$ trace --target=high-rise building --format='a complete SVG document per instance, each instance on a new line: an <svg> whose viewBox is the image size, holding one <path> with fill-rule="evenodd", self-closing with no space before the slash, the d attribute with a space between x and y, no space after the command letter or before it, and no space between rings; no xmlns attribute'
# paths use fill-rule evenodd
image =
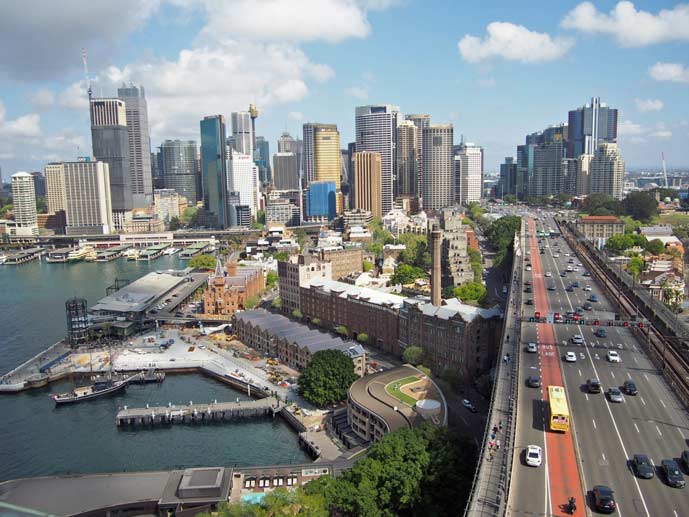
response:
<svg viewBox="0 0 689 517"><path fill-rule="evenodd" d="M200 123L201 143L201 162L202 170L204 207L210 219L217 227L223 229L230 225L228 210L227 194L228 190L226 142L225 131L225 121L222 115L206 116Z"/></svg>
<svg viewBox="0 0 689 517"><path fill-rule="evenodd" d="M84 161L56 163L63 169L66 207L66 235L105 234L113 233L114 228L111 201L111 194L108 164L100 161Z"/></svg>
<svg viewBox="0 0 689 517"><path fill-rule="evenodd" d="M253 143L252 122L250 114L247 110L247 112L231 112L231 118L233 145L233 150L246 155L253 156Z"/></svg>
<svg viewBox="0 0 689 517"><path fill-rule="evenodd" d="M34 179L32 175L26 172L18 172L12 176L11 182L12 186L13 207L14 215L14 222L10 227L10 235L18 237L29 237L38 236L37 212Z"/></svg>
<svg viewBox="0 0 689 517"><path fill-rule="evenodd" d="M590 178L590 165L594 155L583 154L576 158L575 169L575 195L580 196L586 196L591 193Z"/></svg>
<svg viewBox="0 0 689 517"><path fill-rule="evenodd" d="M133 207L133 191L129 150L129 133L127 123L125 102L121 99L103 98L93 98L90 102L93 155L97 161L108 163L114 222L116 229L121 230L124 224L126 215Z"/></svg>
<svg viewBox="0 0 689 517"><path fill-rule="evenodd" d="M268 140L261 136L256 136L256 150L254 156L254 160L259 169L259 180L263 183L270 183L272 180L272 174L270 160L270 148Z"/></svg>
<svg viewBox="0 0 689 517"><path fill-rule="evenodd" d="M157 189L154 191L155 207L155 213L160 220L164 221L167 226L173 218L180 218L183 212L183 207L186 206L186 202L175 189Z"/></svg>
<svg viewBox="0 0 689 517"><path fill-rule="evenodd" d="M164 179L162 163L162 157L159 147L155 152L150 152L151 167L153 183L154 190L164 188Z"/></svg>
<svg viewBox="0 0 689 517"><path fill-rule="evenodd" d="M538 142L534 149L533 168L533 173L529 183L531 197L543 197L560 194L563 190L564 174L565 143L567 136L567 125L558 125L547 128L538 138Z"/></svg>
<svg viewBox="0 0 689 517"><path fill-rule="evenodd" d="M417 129L414 123L410 120L406 120L399 123L397 130L397 146L396 151L397 157L396 164L396 185L397 189L396 196L407 197L418 197L418 185L417 176L418 172L417 153L417 145L416 141L417 133Z"/></svg>
<svg viewBox="0 0 689 517"><path fill-rule="evenodd" d="M331 181L315 181L310 183L308 192L306 198L307 214L309 218L317 217L318 218L326 218L331 221L337 214L337 190L335 182Z"/></svg>
<svg viewBox="0 0 689 517"><path fill-rule="evenodd" d="M29 173L34 177L34 183L35 195L37 199L40 197L46 197L46 183L45 176L39 171Z"/></svg>
<svg viewBox="0 0 689 517"><path fill-rule="evenodd" d="M152 205L153 200L153 185L151 160L150 155L151 151L146 98L144 88L132 85L128 86L123 85L118 91L118 98L125 102L126 120L128 131L128 143L132 193L134 207L141 208Z"/></svg>
<svg viewBox="0 0 689 517"><path fill-rule="evenodd" d="M297 158L298 169L303 179L306 177L303 174L304 168L303 147L303 140L299 139L294 139L289 133L285 132L281 134L278 140L278 152L294 152Z"/></svg>
<svg viewBox="0 0 689 517"><path fill-rule="evenodd" d="M455 202L464 205L473 202L479 202L482 197L483 189L483 148L472 143L464 143L459 146L455 159L458 166L455 171Z"/></svg>
<svg viewBox="0 0 689 517"><path fill-rule="evenodd" d="M160 147L160 160L165 188L174 190L180 195L185 197L189 203L195 204L200 197L196 187L197 171L198 166L197 161L197 143L193 140L182 141L180 140L165 140Z"/></svg>
<svg viewBox="0 0 689 517"><path fill-rule="evenodd" d="M336 194L337 214L342 213L341 174L340 137L336 124L312 124L313 128L313 158L314 168L313 181L322 181L335 183L336 187ZM304 142L304 156L308 157L306 141L305 137ZM306 136L307 132L305 128L304 134Z"/></svg>
<svg viewBox="0 0 689 517"><path fill-rule="evenodd" d="M453 156L453 126L449 124L435 124L424 127L422 132L423 166L423 188L422 195L424 208L430 210L438 210L453 204L454 165Z"/></svg>
<svg viewBox="0 0 689 517"><path fill-rule="evenodd" d="M516 195L517 191L517 181L518 165L514 157L505 157L505 161L500 166L500 178L496 193L496 196L503 198L507 195Z"/></svg>
<svg viewBox="0 0 689 517"><path fill-rule="evenodd" d="M64 168L62 163L49 163L44 168L44 172L46 180L46 199L47 209L49 214L56 214L57 212L66 210L66 202L64 180Z"/></svg>
<svg viewBox="0 0 689 517"><path fill-rule="evenodd" d="M298 166L296 154L292 152L278 152L273 157L273 186L278 190L298 190L300 187Z"/></svg>
<svg viewBox="0 0 689 517"><path fill-rule="evenodd" d="M356 152L362 152L366 151L379 153L381 158L381 175L382 213L386 214L393 208L394 177L397 133L397 127L401 117L400 108L386 103L385 105L372 105L356 107L355 116Z"/></svg>
<svg viewBox="0 0 689 517"><path fill-rule="evenodd" d="M354 184L353 188L354 202L354 208L365 210L372 213L374 217L382 218L383 214L382 201L382 160L380 154L376 152L371 152L364 151L355 153L354 160Z"/></svg>
<svg viewBox="0 0 689 517"><path fill-rule="evenodd" d="M252 156L238 152L233 152L231 157L228 161L228 180L227 189L231 192L239 192L240 198L240 204L249 207L251 218L255 218L260 207L259 197L260 187L258 179L258 167L254 164Z"/></svg>
<svg viewBox="0 0 689 517"><path fill-rule="evenodd" d="M600 193L609 195L618 200L623 198L623 188L625 167L625 163L617 144L609 142L601 142L598 147L590 163L590 194Z"/></svg>
<svg viewBox="0 0 689 517"><path fill-rule="evenodd" d="M600 142L617 142L618 110L610 107L600 101L600 97L593 97L589 103L575 110L569 111L568 120L567 158L577 158L582 154L594 154L598 148Z"/></svg>
<svg viewBox="0 0 689 517"><path fill-rule="evenodd" d="M431 120L429 114L409 114L404 118L414 123L416 130L416 136L415 140L416 146L417 168L417 188L416 192L418 197L422 197L423 187L423 159L422 161L423 153L423 129L429 126Z"/></svg>

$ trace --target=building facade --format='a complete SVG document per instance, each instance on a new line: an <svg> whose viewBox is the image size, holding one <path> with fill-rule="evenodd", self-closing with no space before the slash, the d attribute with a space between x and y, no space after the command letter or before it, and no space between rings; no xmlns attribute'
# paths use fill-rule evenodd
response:
<svg viewBox="0 0 689 517"><path fill-rule="evenodd" d="M466 231L467 226L462 224L463 214L460 210L446 208L441 211L439 219L442 237L441 251L442 255L441 266L441 287L457 286L475 280L473 271L468 253L468 237Z"/></svg>
<svg viewBox="0 0 689 517"><path fill-rule="evenodd" d="M396 191L396 196L407 197L413 198L418 197L418 181L417 177L418 171L416 134L417 136L417 128L411 120L405 120L398 125L397 130Z"/></svg>
<svg viewBox="0 0 689 517"><path fill-rule="evenodd" d="M484 164L483 153L483 148L472 143L464 143L459 146L458 152L455 157L455 190L454 194L456 202L462 205L466 205L473 202L479 202L483 196L483 168Z"/></svg>
<svg viewBox="0 0 689 517"><path fill-rule="evenodd" d="M160 147L160 163L162 171L163 182L165 189L173 189L181 196L185 197L189 203L194 204L202 198L201 193L197 191L197 174L198 166L196 141L192 140L185 141L177 140L165 140Z"/></svg>
<svg viewBox="0 0 689 517"><path fill-rule="evenodd" d="M590 172L589 193L600 193L609 195L616 199L621 200L624 193L623 189L625 168L625 163L617 143L602 142L598 147L590 163Z"/></svg>
<svg viewBox="0 0 689 517"><path fill-rule="evenodd" d="M326 262L331 264L331 279L336 280L342 279L353 273L363 271L363 249L360 247L349 247L347 248L324 248L313 250L311 255L316 257L321 262Z"/></svg>
<svg viewBox="0 0 689 517"><path fill-rule="evenodd" d="M260 206L259 195L260 191L260 187L258 179L258 168L255 164L251 155L241 153L238 151L235 151L228 162L228 182L227 187L229 191L239 192L240 196L240 204L250 207L252 218L255 218Z"/></svg>
<svg viewBox="0 0 689 517"><path fill-rule="evenodd" d="M10 236L19 237L33 237L38 236L38 230L36 200L34 183L34 179L32 175L26 172L18 172L11 177L14 218L14 222L10 226Z"/></svg>
<svg viewBox="0 0 689 517"><path fill-rule="evenodd" d="M380 154L381 164L381 212L386 213L393 208L393 189L396 152L397 126L402 117L399 107L387 104L355 107L355 114L356 152L372 152Z"/></svg>
<svg viewBox="0 0 689 517"><path fill-rule="evenodd" d="M373 217L381 218L384 212L383 199L382 160L379 152L356 152L354 162L354 186L353 193L354 199L353 204L355 209L365 210L371 213Z"/></svg>
<svg viewBox="0 0 689 517"><path fill-rule="evenodd" d="M453 126L449 124L436 124L425 127L422 132L423 144L423 188L422 195L424 208L428 210L438 210L453 204L454 180L453 139Z"/></svg>
<svg viewBox="0 0 689 517"><path fill-rule="evenodd" d="M415 146L416 144L415 152L417 164L417 183L416 190L418 197L422 197L423 187L423 129L429 126L431 121L430 115L426 114L410 114L405 117L405 120L411 121L415 127Z"/></svg>
<svg viewBox="0 0 689 517"><path fill-rule="evenodd" d="M567 158L577 158L582 154L594 154L602 142L615 143L617 138L618 110L609 107L597 97L593 97L591 101L582 107L568 112L568 119Z"/></svg>
<svg viewBox="0 0 689 517"><path fill-rule="evenodd" d="M153 186L151 160L150 155L151 151L146 98L144 88L131 85L118 88L118 98L125 102L126 122L128 131L129 151L129 157L133 206L137 208L142 208L152 205Z"/></svg>
<svg viewBox="0 0 689 517"><path fill-rule="evenodd" d="M44 172L46 180L46 203L49 214L55 214L66 209L66 204L64 180L64 168L62 163L49 163L44 168Z"/></svg>
<svg viewBox="0 0 689 517"><path fill-rule="evenodd" d="M285 198L275 198L267 200L265 208L265 213L266 223L281 223L287 226L300 226L300 221L301 209L297 204Z"/></svg>
<svg viewBox="0 0 689 517"><path fill-rule="evenodd" d="M300 187L299 173L297 155L293 152L278 152L273 157L273 185L278 190L298 190Z"/></svg>
<svg viewBox="0 0 689 517"><path fill-rule="evenodd" d="M306 210L308 218L324 218L327 220L333 220L337 215L337 190L336 183L332 181L315 181L310 183L306 198Z"/></svg>
<svg viewBox="0 0 689 517"><path fill-rule="evenodd" d="M154 197L155 201L154 210L155 215L167 226L173 218L179 219L187 205L187 200L174 189L154 189Z"/></svg>
<svg viewBox="0 0 689 517"><path fill-rule="evenodd" d="M253 140L252 123L250 113L248 112L232 112L230 116L231 118L232 134L232 149L242 154L251 156L253 159Z"/></svg>
<svg viewBox="0 0 689 517"><path fill-rule="evenodd" d="M226 228L230 225L228 210L228 193L227 162L225 128L225 121L222 115L206 116L200 123L201 141L201 159L204 207L211 223L216 227L222 229Z"/></svg>
<svg viewBox="0 0 689 517"><path fill-rule="evenodd" d="M563 190L564 173L565 143L567 131L567 126L555 126L548 129L553 130L544 135L541 142L534 147L533 174L529 181L530 187L530 195L534 197L545 197L560 194Z"/></svg>
<svg viewBox="0 0 689 517"><path fill-rule="evenodd" d="M107 163L90 161L80 161L76 162L65 162L61 164L63 168L66 205L66 235L107 234L114 232L114 225L112 213L109 167Z"/></svg>
<svg viewBox="0 0 689 517"><path fill-rule="evenodd" d="M235 260L229 260L223 268L219 260L215 273L208 278L207 288L203 293L203 307L205 315L219 316L229 320L238 310L244 310L248 299L254 297L258 299L265 289L265 281L262 268L244 266L240 268Z"/></svg>
<svg viewBox="0 0 689 517"><path fill-rule="evenodd" d="M588 216L580 218L576 222L576 228L588 241L604 243L609 238L614 235L620 235L624 234L625 224L622 220L614 216Z"/></svg>
<svg viewBox="0 0 689 517"><path fill-rule="evenodd" d="M319 278L328 280L332 279L332 265L329 263L321 263L317 258L307 255L291 256L288 261L278 261L279 290L283 311L290 313L295 310L301 310L300 295L300 285L304 285L314 278Z"/></svg>

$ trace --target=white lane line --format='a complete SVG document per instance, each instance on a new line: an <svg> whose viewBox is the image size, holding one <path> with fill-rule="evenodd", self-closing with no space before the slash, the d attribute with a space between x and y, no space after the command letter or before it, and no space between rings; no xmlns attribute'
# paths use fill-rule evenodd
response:
<svg viewBox="0 0 689 517"><path fill-rule="evenodd" d="M589 399L588 394L585 393L585 397L588 402Z"/></svg>
<svg viewBox="0 0 689 517"><path fill-rule="evenodd" d="M665 408L667 407L663 400L661 399L659 399L660 402L663 407Z"/></svg>
<svg viewBox="0 0 689 517"><path fill-rule="evenodd" d="M649 379L648 374L644 373L644 376L647 381L649 381Z"/></svg>
<svg viewBox="0 0 689 517"><path fill-rule="evenodd" d="M634 423L634 426L638 434L639 433L640 435L640 431L636 423Z"/></svg>
<svg viewBox="0 0 689 517"><path fill-rule="evenodd" d="M658 433L662 438L662 434L657 424L656 426L655 426Z"/></svg>
<svg viewBox="0 0 689 517"><path fill-rule="evenodd" d="M640 397L640 399L643 405L646 405L645 401L643 397Z"/></svg>
<svg viewBox="0 0 689 517"><path fill-rule="evenodd" d="M601 453L603 461L606 461L606 458L604 453Z"/></svg>
<svg viewBox="0 0 689 517"><path fill-rule="evenodd" d="M674 510L673 511L675 517L679 517L677 512L678 511Z"/></svg>
<svg viewBox="0 0 689 517"><path fill-rule="evenodd" d="M592 419L594 429L598 429L597 428L596 424L595 419Z"/></svg>
<svg viewBox="0 0 689 517"><path fill-rule="evenodd" d="M680 428L677 428L678 431L681 437L686 440L685 436Z"/></svg>
<svg viewBox="0 0 689 517"><path fill-rule="evenodd" d="M638 365L638 360L635 356L634 358L634 362Z"/></svg>
<svg viewBox="0 0 689 517"><path fill-rule="evenodd" d="M628 371L627 374L627 375L629 379L631 379L631 375Z"/></svg>
<svg viewBox="0 0 689 517"><path fill-rule="evenodd" d="M613 371L610 372L610 373L613 378L614 380L615 378L615 376Z"/></svg>
<svg viewBox="0 0 689 517"><path fill-rule="evenodd" d="M582 375L582 373L580 369L578 371L580 378Z"/></svg>

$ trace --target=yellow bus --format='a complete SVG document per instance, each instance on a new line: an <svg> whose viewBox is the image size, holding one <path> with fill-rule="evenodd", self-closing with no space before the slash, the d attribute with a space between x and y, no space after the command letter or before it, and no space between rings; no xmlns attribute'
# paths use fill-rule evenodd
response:
<svg viewBox="0 0 689 517"><path fill-rule="evenodd" d="M565 432L569 430L570 420L570 416L565 391L563 387L559 386L548 386L550 414L550 429L554 431L561 431Z"/></svg>

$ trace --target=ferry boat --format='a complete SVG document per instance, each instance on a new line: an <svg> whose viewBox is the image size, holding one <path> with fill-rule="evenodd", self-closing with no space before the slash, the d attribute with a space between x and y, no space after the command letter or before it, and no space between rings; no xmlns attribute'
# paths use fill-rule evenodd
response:
<svg viewBox="0 0 689 517"><path fill-rule="evenodd" d="M7 259L7 255L3 254L5 253L0 253L0 264L4 264L5 263Z"/></svg>
<svg viewBox="0 0 689 517"><path fill-rule="evenodd" d="M162 253L165 255L173 255L179 252L180 250L180 248L168 248Z"/></svg>
<svg viewBox="0 0 689 517"><path fill-rule="evenodd" d="M72 391L59 394L52 394L51 397L57 405L74 403L92 399L116 392L124 389L128 383L132 380L132 376L124 377L120 377L109 375L105 376L97 376L93 377L93 384L86 386L74 388Z"/></svg>
<svg viewBox="0 0 689 517"><path fill-rule="evenodd" d="M67 257L67 262L73 263L80 262L91 256L95 257L96 252L94 248L90 246L84 246L70 252Z"/></svg>
<svg viewBox="0 0 689 517"><path fill-rule="evenodd" d="M132 249L124 253L128 261L137 261L140 254L140 250L136 249Z"/></svg>

